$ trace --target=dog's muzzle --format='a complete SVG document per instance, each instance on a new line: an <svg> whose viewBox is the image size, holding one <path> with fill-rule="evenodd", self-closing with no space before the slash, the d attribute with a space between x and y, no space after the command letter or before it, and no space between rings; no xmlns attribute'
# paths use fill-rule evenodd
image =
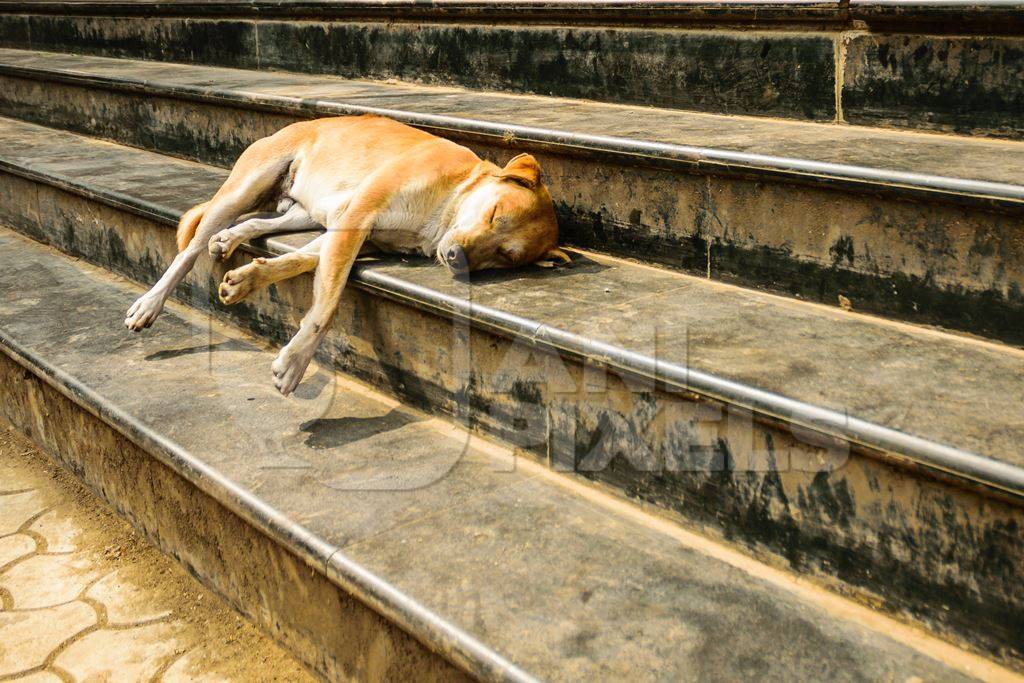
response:
<svg viewBox="0 0 1024 683"><path fill-rule="evenodd" d="M462 275L469 272L468 261L464 250L457 244L446 249L442 255L444 262L451 271L457 275Z"/></svg>

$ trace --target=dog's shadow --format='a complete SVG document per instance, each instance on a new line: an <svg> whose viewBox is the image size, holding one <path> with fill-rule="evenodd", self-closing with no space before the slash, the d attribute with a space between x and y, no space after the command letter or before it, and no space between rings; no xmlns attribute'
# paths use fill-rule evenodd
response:
<svg viewBox="0 0 1024 683"><path fill-rule="evenodd" d="M383 415L371 417L358 417L350 416L335 418L320 418L301 424L299 430L309 435L304 443L312 449L321 450L335 448L359 441L374 436L399 429L407 425L426 420L426 418L396 408Z"/></svg>
<svg viewBox="0 0 1024 683"><path fill-rule="evenodd" d="M241 340L231 339L222 342L201 344L195 346L161 350L144 356L145 361L161 361L185 356L222 351L251 351L255 349L252 345Z"/></svg>

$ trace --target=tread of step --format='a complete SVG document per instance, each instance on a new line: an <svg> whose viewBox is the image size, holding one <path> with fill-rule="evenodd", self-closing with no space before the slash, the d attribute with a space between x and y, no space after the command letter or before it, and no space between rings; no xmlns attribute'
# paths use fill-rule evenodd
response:
<svg viewBox="0 0 1024 683"><path fill-rule="evenodd" d="M890 620L875 621L874 630L856 620L873 614L677 529L528 463L515 463L507 451L386 399L343 377L319 371L292 400L276 395L266 377L273 351L241 333L177 304L168 305L158 334L132 335L118 325L121 313L142 289L5 229L0 231L0 338L1 350L83 409L105 421L171 469L421 641L484 680L530 680L533 675L556 680L735 680L739 678L838 680L957 680L1013 674Z"/></svg>
<svg viewBox="0 0 1024 683"><path fill-rule="evenodd" d="M355 285L504 332L520 341L649 378L840 438L953 475L1019 495L1024 494L1024 417L1018 408L1024 403L1024 350L814 305L592 254L580 254L572 267L556 270L532 269L475 277L469 291L429 261L386 259L364 261L352 272ZM0 119L0 169L173 224L185 209L211 196L227 174L220 169L13 120ZM267 246L275 252L289 249L308 236L272 239Z"/></svg>
<svg viewBox="0 0 1024 683"><path fill-rule="evenodd" d="M0 49L0 74L202 101L211 101L305 116L378 113L424 128L492 139L514 139L519 148L548 147L618 158L627 163L668 165L690 171L772 177L902 195L935 197L999 207L1016 212L1024 209L1024 142L1007 141L828 124L721 115L536 96L472 91L465 89L318 76L7 49Z"/></svg>

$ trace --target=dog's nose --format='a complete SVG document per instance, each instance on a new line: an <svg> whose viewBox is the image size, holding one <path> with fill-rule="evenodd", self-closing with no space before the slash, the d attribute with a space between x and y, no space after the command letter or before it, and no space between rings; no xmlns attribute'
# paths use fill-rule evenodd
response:
<svg viewBox="0 0 1024 683"><path fill-rule="evenodd" d="M444 254L444 260L451 270L457 273L465 273L468 269L468 264L465 252L460 246L456 245L449 248Z"/></svg>

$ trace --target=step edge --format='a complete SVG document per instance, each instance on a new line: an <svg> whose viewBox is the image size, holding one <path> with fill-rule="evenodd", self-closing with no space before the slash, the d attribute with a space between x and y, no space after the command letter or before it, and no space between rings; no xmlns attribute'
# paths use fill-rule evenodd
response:
<svg viewBox="0 0 1024 683"><path fill-rule="evenodd" d="M242 90L197 86L168 86L149 80L0 63L0 74L46 82L53 82L255 110L303 116L377 114L420 128L500 141L505 146L528 149L551 149L586 156L597 154L626 165L652 165L680 170L689 173L777 179L822 187L839 187L855 191L888 194L903 198L921 198L1000 209L1016 213L1024 212L1024 185L925 174L791 157L768 155L715 148L582 133L476 119L346 103L338 101L302 99L290 96L248 93ZM44 53L71 57L65 53Z"/></svg>
<svg viewBox="0 0 1024 683"><path fill-rule="evenodd" d="M1017 499L1024 498L1024 468L975 453L919 437L871 422L679 364L669 363L613 345L587 338L552 326L446 294L357 264L351 275L353 283L361 288L404 300L445 316L455 316L479 327L491 329L547 350L569 354L585 361L608 366L751 411L757 415L860 446L868 456L910 463L952 478L989 488ZM63 190L173 226L181 214L146 202L126 201L125 194L92 189L86 184L25 167L0 157L0 170ZM261 255L262 250L245 246L246 250Z"/></svg>
<svg viewBox="0 0 1024 683"><path fill-rule="evenodd" d="M345 555L343 549L327 543L305 528L207 464L173 441L135 419L130 413L95 392L75 377L46 361L20 343L0 326L0 351L71 401L111 427L177 474L284 548L294 553L316 571L343 590L349 593L418 640L431 651L444 657L471 675L485 681L520 683L538 683L538 679L520 668L475 638Z"/></svg>

